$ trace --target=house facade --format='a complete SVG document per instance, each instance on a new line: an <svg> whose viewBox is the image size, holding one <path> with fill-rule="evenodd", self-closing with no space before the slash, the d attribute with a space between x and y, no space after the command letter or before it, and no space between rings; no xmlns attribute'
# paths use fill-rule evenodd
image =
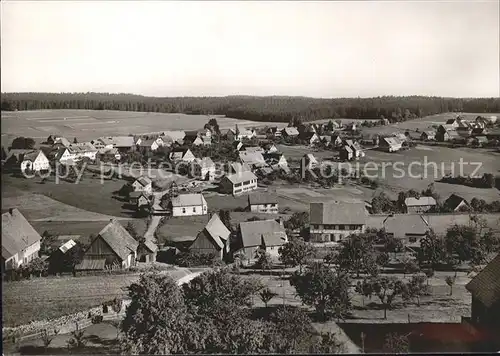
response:
<svg viewBox="0 0 500 356"><path fill-rule="evenodd" d="M137 178L132 184L132 186L135 192L143 192L148 196L152 194L152 182L150 178L146 176L144 176Z"/></svg>
<svg viewBox="0 0 500 356"><path fill-rule="evenodd" d="M155 262L156 260L158 248L156 244L153 241L146 239L143 242L139 243L139 244L137 248L137 261L142 262L148 263L151 262Z"/></svg>
<svg viewBox="0 0 500 356"><path fill-rule="evenodd" d="M22 173L28 170L36 172L45 171L50 169L50 162L44 153L40 150L11 149L8 153L6 158L7 162L11 162L14 164L18 165Z"/></svg>
<svg viewBox="0 0 500 356"><path fill-rule="evenodd" d="M215 179L216 167L214 163L210 157L205 157L201 159L196 158L195 160L191 162L190 177L197 178L203 180L212 181Z"/></svg>
<svg viewBox="0 0 500 356"><path fill-rule="evenodd" d="M251 191L257 189L257 177L254 173L247 171L243 171L238 173L226 175L221 179L219 187L221 193L237 195Z"/></svg>
<svg viewBox="0 0 500 356"><path fill-rule="evenodd" d="M435 131L424 131L423 133L422 131L421 137L420 135L421 140L426 141L434 141L436 139L436 135Z"/></svg>
<svg viewBox="0 0 500 356"><path fill-rule="evenodd" d="M255 193L248 196L248 210L252 212L259 213L277 214L279 209L277 197L269 194L257 194Z"/></svg>
<svg viewBox="0 0 500 356"><path fill-rule="evenodd" d="M181 194L177 196L172 198L169 204L170 206L172 216L176 217L181 216L187 216L206 215L208 212L208 206L206 201L203 195L200 193L198 194Z"/></svg>
<svg viewBox="0 0 500 356"><path fill-rule="evenodd" d="M211 253L222 260L229 252L229 239L231 234L227 227L222 222L217 214L213 214L204 229L198 233L197 237L189 248L190 251L197 253L209 254Z"/></svg>
<svg viewBox="0 0 500 356"><path fill-rule="evenodd" d="M402 149L402 143L397 138L393 137L382 137L379 142L379 147L382 151L389 152L389 153L396 152Z"/></svg>
<svg viewBox="0 0 500 356"><path fill-rule="evenodd" d="M364 233L366 226L366 211L364 203L349 203L333 201L324 203L310 203L310 237L312 242L338 242L350 235Z"/></svg>
<svg viewBox="0 0 500 356"><path fill-rule="evenodd" d="M8 271L19 267L24 264L28 264L29 262L38 257L41 244L41 237L21 213L18 209L13 208L2 215L2 261L3 271Z"/></svg>
<svg viewBox="0 0 500 356"><path fill-rule="evenodd" d="M428 211L432 208L436 206L436 200L432 197L423 196L418 199L413 197L407 198L405 200L405 207L406 213L411 214L416 214L423 213Z"/></svg>
<svg viewBox="0 0 500 356"><path fill-rule="evenodd" d="M192 152L188 149L175 149L169 154L169 158L173 163L180 162L187 162L189 163L195 160L196 158Z"/></svg>
<svg viewBox="0 0 500 356"><path fill-rule="evenodd" d="M75 271L95 271L111 269L128 269L136 264L137 250L139 244L116 219L112 219L98 234L91 243L84 253L82 261L75 267Z"/></svg>
<svg viewBox="0 0 500 356"><path fill-rule="evenodd" d="M279 254L278 249L289 241L282 223L281 223L273 219L267 220L240 222L238 232L240 250L244 255L247 260L251 260L255 259L256 252L258 249L262 249L267 253L276 258Z"/></svg>
<svg viewBox="0 0 500 356"><path fill-rule="evenodd" d="M471 313L471 317L470 319L473 324L497 328L500 327L500 255L499 253L490 263L465 286L472 296Z"/></svg>

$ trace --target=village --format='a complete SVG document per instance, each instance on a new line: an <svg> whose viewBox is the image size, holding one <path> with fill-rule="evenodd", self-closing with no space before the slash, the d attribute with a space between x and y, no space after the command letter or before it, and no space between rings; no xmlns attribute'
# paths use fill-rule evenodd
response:
<svg viewBox="0 0 500 356"><path fill-rule="evenodd" d="M113 193L113 199L120 202L130 220L112 217L90 233L88 228L64 233L36 231L17 206L3 207L2 222L3 272L7 286L57 277L70 279L89 278L104 279L150 271L183 271L194 278L202 271L225 268L234 273L258 277L262 284L256 293L264 304L305 304L316 310L328 311L341 327L334 330L346 339L352 352L365 352L365 340L358 340L361 335L373 333L366 346L381 338L383 344L370 346L373 353L382 351L386 338L366 328L387 325L444 322L451 329L483 336L464 345L432 344L441 351L491 350L496 334L483 329L498 322L500 294L485 293L484 288L498 281L499 216L500 200L487 201L462 195L454 187L448 197L436 192L434 182L449 180L451 185L467 185L498 190L500 180L493 170L463 177L446 172L423 182L422 189L400 189L395 201L384 193L374 193L385 181L350 169L355 162L363 168L378 155L409 155L423 147L442 149L498 149L500 145L500 124L496 116L451 114L445 122L409 129L416 119L400 124L385 119L350 121L330 119L308 124L294 119L288 125L220 128L216 117L208 117L205 126L193 131L172 130L139 135L99 137L83 142L53 133L40 143L26 137L15 138L10 147L2 147L2 174L9 183L54 186L60 181L69 189L78 189L80 181L87 182L86 190L98 184L120 186ZM334 269L347 271L349 300L337 299L321 309L309 292L318 278L333 278ZM10 333L18 343L30 334L40 336L50 344L57 335L43 325L62 323L62 315L55 309L41 326L31 327L23 334L23 324L9 317ZM99 325L108 311L108 302L101 299L83 310L95 310L80 325ZM420 298L430 304L445 296L448 306L420 312ZM419 345L431 343L432 333L419 328L422 339L413 342ZM454 286L463 289L458 300L452 299ZM409 345L408 337L401 336L391 342ZM380 298L380 303L365 304L365 297ZM373 316L381 307L385 317L381 320ZM121 292L108 300L127 299ZM317 291L331 297L333 290ZM36 320L34 315L26 315L26 322ZM148 170L133 168L148 163ZM314 268L326 269L320 277ZM120 306L115 318L126 310ZM66 319L60 328L68 328ZM145 227L136 228L137 220ZM474 241L466 240L472 233Z"/></svg>

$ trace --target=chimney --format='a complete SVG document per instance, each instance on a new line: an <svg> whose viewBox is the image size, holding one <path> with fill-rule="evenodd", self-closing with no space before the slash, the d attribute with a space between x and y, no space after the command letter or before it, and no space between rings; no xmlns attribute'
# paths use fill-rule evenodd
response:
<svg viewBox="0 0 500 356"><path fill-rule="evenodd" d="M9 214L12 215L13 215L13 208L9 208Z"/></svg>

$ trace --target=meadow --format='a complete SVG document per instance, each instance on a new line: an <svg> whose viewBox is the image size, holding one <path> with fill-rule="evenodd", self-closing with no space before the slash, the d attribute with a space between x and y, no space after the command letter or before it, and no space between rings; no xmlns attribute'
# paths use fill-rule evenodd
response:
<svg viewBox="0 0 500 356"><path fill-rule="evenodd" d="M4 326L11 326L23 325L35 320L51 319L89 309L111 300L116 297L123 298L128 294L128 287L139 278L140 273L130 273L126 274L117 274L71 277L73 276L34 278L30 280L3 283L2 287L2 320ZM176 280L188 274L187 270L178 269L167 272Z"/></svg>
<svg viewBox="0 0 500 356"><path fill-rule="evenodd" d="M75 137L81 141L94 139L103 136L112 136L160 132L170 130L191 130L202 129L209 119L208 115L195 115L136 112L85 110L43 110L35 111L1 112L2 145L8 145L15 137L22 136L35 138L39 141L45 139L52 134L62 135L71 140ZM225 117L215 116L221 129L234 128L236 124L240 127L256 127L270 125L284 127L287 123L268 123L234 119Z"/></svg>

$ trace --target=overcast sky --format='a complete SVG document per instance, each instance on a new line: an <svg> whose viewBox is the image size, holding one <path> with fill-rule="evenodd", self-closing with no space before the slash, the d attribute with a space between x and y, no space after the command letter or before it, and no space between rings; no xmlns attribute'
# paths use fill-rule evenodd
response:
<svg viewBox="0 0 500 356"><path fill-rule="evenodd" d="M499 1L455 1L297 2L139 2L97 1L80 2L1 1L1 92L18 91L74 92L79 91L122 92L159 96L207 95L295 95L319 97L339 97L391 95L430 95L464 97L500 96L499 50Z"/></svg>

